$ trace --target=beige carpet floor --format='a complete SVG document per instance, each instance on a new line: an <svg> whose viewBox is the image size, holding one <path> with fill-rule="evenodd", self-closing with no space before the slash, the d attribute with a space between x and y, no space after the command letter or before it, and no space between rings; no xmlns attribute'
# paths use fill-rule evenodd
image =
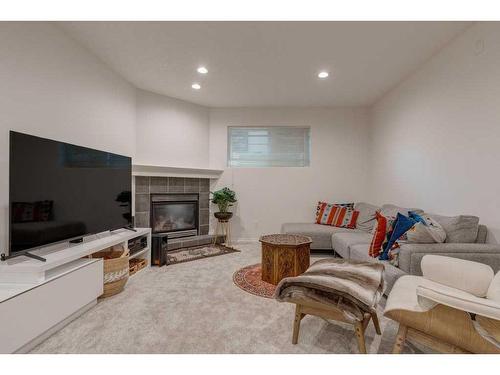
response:
<svg viewBox="0 0 500 375"><path fill-rule="evenodd" d="M130 279L124 291L118 295L102 300L93 308L36 347L31 353L357 353L357 344L351 326L340 323L330 323L319 318L308 316L302 322L298 346L291 344L292 324L295 310L292 305L256 296L243 291L233 284L232 275L238 268L260 262L260 248L258 244L239 245L240 252L158 268L154 267L143 270ZM370 353L390 353L396 332L396 324L382 316L382 307L380 309L382 336L376 335L371 322L366 333L367 348ZM420 353L422 349L410 346L404 350L408 353Z"/></svg>

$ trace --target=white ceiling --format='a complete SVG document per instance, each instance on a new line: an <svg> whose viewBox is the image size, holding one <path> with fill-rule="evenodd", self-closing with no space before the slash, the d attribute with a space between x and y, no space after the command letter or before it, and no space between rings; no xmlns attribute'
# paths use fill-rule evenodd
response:
<svg viewBox="0 0 500 375"><path fill-rule="evenodd" d="M139 88L211 107L274 106L348 106L369 105L408 75L470 24L466 22L64 22L59 25L135 86ZM330 71L330 79L320 81L316 75L321 68ZM205 65L210 71L205 77L195 71L199 65ZM197 92L190 87L193 82L199 82L203 88Z"/></svg>

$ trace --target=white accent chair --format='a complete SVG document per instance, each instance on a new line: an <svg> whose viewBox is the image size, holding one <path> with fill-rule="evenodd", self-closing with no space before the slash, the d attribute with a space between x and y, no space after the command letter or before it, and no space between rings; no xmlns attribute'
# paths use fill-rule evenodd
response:
<svg viewBox="0 0 500 375"><path fill-rule="evenodd" d="M421 265L423 276L406 275L398 279L388 297L384 315L399 323L399 329L392 353L401 353L407 339L419 342L439 352L450 353L500 353L500 271L495 276L492 267L484 264L460 259L434 255L425 255L422 259Z"/></svg>

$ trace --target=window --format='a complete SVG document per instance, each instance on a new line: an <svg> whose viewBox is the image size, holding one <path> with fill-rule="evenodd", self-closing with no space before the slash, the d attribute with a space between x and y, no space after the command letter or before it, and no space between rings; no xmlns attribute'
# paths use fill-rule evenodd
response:
<svg viewBox="0 0 500 375"><path fill-rule="evenodd" d="M310 158L310 129L305 127L272 126L274 127L228 127L228 167L302 167L309 166Z"/></svg>

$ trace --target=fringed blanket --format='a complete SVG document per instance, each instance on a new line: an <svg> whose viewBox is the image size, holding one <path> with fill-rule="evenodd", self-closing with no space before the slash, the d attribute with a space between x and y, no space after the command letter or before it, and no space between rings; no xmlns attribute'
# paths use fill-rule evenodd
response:
<svg viewBox="0 0 500 375"><path fill-rule="evenodd" d="M280 302L306 303L312 301L335 307L344 312L345 317L350 320L363 320L364 313L370 313L375 312L378 303L383 293L384 287L383 273L384 265L380 263L339 259L323 259L312 264L305 273L299 276L286 278L281 281L276 288L275 297Z"/></svg>

